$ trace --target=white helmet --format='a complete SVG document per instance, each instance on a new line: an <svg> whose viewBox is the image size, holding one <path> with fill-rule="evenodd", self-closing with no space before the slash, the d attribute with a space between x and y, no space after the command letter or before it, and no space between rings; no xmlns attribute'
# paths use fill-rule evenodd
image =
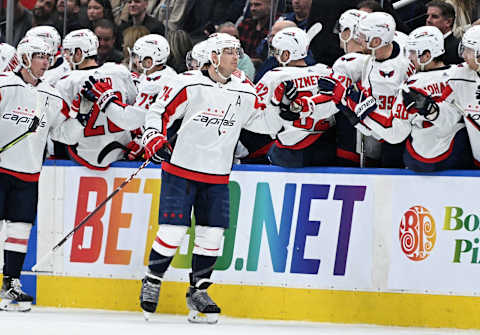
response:
<svg viewBox="0 0 480 335"><path fill-rule="evenodd" d="M51 60L51 66L53 65L54 57L57 53L61 43L61 38L59 34L55 28L51 26L38 26L32 28L28 30L25 36L29 37L34 36L38 37L44 40L50 47L50 53L52 57Z"/></svg>
<svg viewBox="0 0 480 335"><path fill-rule="evenodd" d="M342 33L345 29L350 29L351 33L349 38L347 41L353 36L353 33L361 18L366 15L366 12L355 9L349 9L342 14L336 23L336 25L334 28L334 33L338 34Z"/></svg>
<svg viewBox="0 0 480 335"><path fill-rule="evenodd" d="M390 14L382 12L373 12L365 15L361 18L358 24L354 33L355 39L360 40L364 40L367 44L367 48L373 51L392 42L394 38L396 27L394 19ZM378 46L374 48L370 47L370 42L375 38L380 38L382 42Z"/></svg>
<svg viewBox="0 0 480 335"><path fill-rule="evenodd" d="M423 66L431 62L434 58L444 54L444 38L442 33L437 27L433 26L424 26L418 28L414 30L409 34L408 39L406 44L406 48L407 52L415 52L418 60L419 64ZM420 58L425 51L429 51L432 57L425 63L421 63Z"/></svg>
<svg viewBox="0 0 480 335"><path fill-rule="evenodd" d="M20 62L17 55L16 49L12 46L8 44L4 43L0 43L0 72L16 71L18 70L20 66Z"/></svg>
<svg viewBox="0 0 480 335"><path fill-rule="evenodd" d="M223 49L227 48L231 48L240 49L240 41L233 36L225 33L212 33L207 40L207 48L209 56L209 60L213 63L211 54L214 52L218 55L222 55Z"/></svg>
<svg viewBox="0 0 480 335"><path fill-rule="evenodd" d="M21 65L26 68L30 68L31 63L33 55L37 53L40 54L44 54L49 55L50 50L50 46L42 39L34 36L30 37L25 37L21 40L17 46L17 54L20 60ZM29 64L25 64L23 60L23 54L28 58Z"/></svg>
<svg viewBox="0 0 480 335"><path fill-rule="evenodd" d="M146 58L152 58L152 66L148 68L144 68L144 71L148 71L155 66L165 64L170 54L170 48L167 40L163 36L156 34L149 34L137 39L133 47L132 52L134 55L139 57L140 63Z"/></svg>
<svg viewBox="0 0 480 335"><path fill-rule="evenodd" d="M63 50L69 50L72 56L77 48L82 51L82 57L80 61L76 63L71 60L74 65L82 63L85 58L97 55L97 51L99 44L98 38L91 30L87 29L82 29L73 31L66 35L63 41Z"/></svg>
<svg viewBox="0 0 480 335"><path fill-rule="evenodd" d="M188 52L186 56L186 65L189 70L200 69L209 62L208 42L205 40L194 45L191 51ZM196 64L193 64L195 60Z"/></svg>
<svg viewBox="0 0 480 335"><path fill-rule="evenodd" d="M293 60L299 60L304 58L307 56L309 45L309 39L305 31L299 28L295 27L289 27L283 29L276 33L272 40L272 46L274 49L274 53L277 59L282 66L284 66ZM282 55L283 51L289 51L290 54L288 59L284 62L280 60L280 56Z"/></svg>
<svg viewBox="0 0 480 335"><path fill-rule="evenodd" d="M474 58L476 63L479 67L476 71L480 71L480 61L479 63L480 51L480 25L474 25L465 32L459 45L459 55L461 58L466 49L470 49L473 53Z"/></svg>

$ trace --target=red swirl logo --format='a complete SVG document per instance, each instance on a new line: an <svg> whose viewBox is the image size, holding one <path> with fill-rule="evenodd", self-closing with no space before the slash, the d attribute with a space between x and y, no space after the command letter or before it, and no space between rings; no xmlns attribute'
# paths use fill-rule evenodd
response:
<svg viewBox="0 0 480 335"><path fill-rule="evenodd" d="M434 247L436 239L435 221L429 210L421 206L413 206L405 212L402 218L399 229L399 237L401 248L406 256L413 261L420 261L426 259Z"/></svg>

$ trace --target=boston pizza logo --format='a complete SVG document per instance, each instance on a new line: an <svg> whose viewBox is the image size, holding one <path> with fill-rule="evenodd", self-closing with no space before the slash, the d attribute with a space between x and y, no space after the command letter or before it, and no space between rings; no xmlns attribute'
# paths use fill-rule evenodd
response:
<svg viewBox="0 0 480 335"><path fill-rule="evenodd" d="M435 221L429 210L421 206L413 206L406 211L402 217L399 229L399 239L401 248L404 254L412 261L421 261L427 258L434 247L436 239Z"/></svg>

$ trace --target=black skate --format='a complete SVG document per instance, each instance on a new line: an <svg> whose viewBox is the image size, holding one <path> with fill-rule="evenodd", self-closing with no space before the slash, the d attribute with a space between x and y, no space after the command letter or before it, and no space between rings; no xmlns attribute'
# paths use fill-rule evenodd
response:
<svg viewBox="0 0 480 335"><path fill-rule="evenodd" d="M8 276L4 276L3 280L3 284L0 293L0 310L9 311L14 311L27 312L31 310L31 305L33 301L33 297L22 291L21 286L20 280L17 278L13 278Z"/></svg>
<svg viewBox="0 0 480 335"><path fill-rule="evenodd" d="M213 283L208 279L201 279L194 285L190 286L188 291L186 295L187 305L190 311L188 317L188 321L192 323L203 323L214 324L218 322L218 317L221 310L213 300L209 296L206 290Z"/></svg>
<svg viewBox="0 0 480 335"><path fill-rule="evenodd" d="M148 321L150 317L155 311L157 307L159 296L161 284L161 278L149 273L142 279L142 285L140 297L140 305L144 313L144 318Z"/></svg>

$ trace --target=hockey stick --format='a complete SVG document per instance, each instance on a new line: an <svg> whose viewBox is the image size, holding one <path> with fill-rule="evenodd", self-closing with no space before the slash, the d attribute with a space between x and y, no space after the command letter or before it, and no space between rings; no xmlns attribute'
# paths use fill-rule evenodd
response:
<svg viewBox="0 0 480 335"><path fill-rule="evenodd" d="M322 31L323 27L323 26L320 22L316 22L318 23L315 23L309 28L307 32L306 32L310 42L314 39L316 35Z"/></svg>
<svg viewBox="0 0 480 335"><path fill-rule="evenodd" d="M88 222L88 220L100 210L111 199L124 187L143 169L152 161L146 160L136 171L125 180L109 195L88 215L79 223L59 242L46 254L34 265L32 266L31 271L34 272L39 272L38 267L43 264L77 231L84 225ZM168 142L171 145L176 139L179 133L181 133L192 120L197 116L202 113L201 109L200 111L196 113L188 120L183 124L176 134L174 134ZM187 103L185 110L188 108L189 104Z"/></svg>
<svg viewBox="0 0 480 335"><path fill-rule="evenodd" d="M100 164L101 164L103 160L108 154L114 150L119 149L120 149L128 153L131 150L121 143L117 141L113 141L104 147L100 152L97 158L97 163Z"/></svg>
<svg viewBox="0 0 480 335"><path fill-rule="evenodd" d="M39 112L41 109L41 99L39 94L37 91L36 104L36 110L34 111L34 115L30 124L27 130L0 148L0 154L7 150L11 148L15 145L20 142L24 139L29 135L35 132L40 124L41 118L39 118ZM45 107L48 107L48 95L45 102ZM43 116L42 114L42 118L43 120Z"/></svg>
<svg viewBox="0 0 480 335"><path fill-rule="evenodd" d="M38 266L46 262L54 252L64 244L68 239L71 236L82 227L94 215L127 184L144 168L150 163L150 160L146 160L137 170L126 179L109 195L88 215L77 225L59 242L45 255L32 267L32 272L37 272Z"/></svg>

